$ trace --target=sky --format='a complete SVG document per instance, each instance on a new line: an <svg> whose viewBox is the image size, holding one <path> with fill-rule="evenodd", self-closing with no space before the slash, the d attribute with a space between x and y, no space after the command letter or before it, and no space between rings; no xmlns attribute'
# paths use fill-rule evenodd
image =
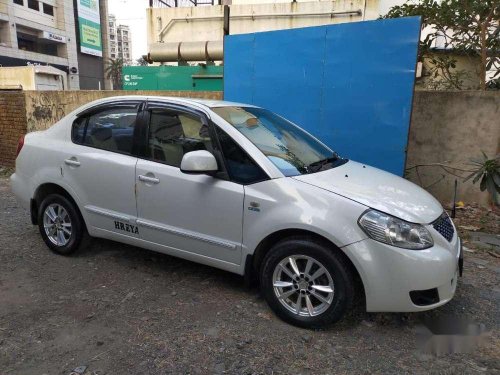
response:
<svg viewBox="0 0 500 375"><path fill-rule="evenodd" d="M117 23L130 26L132 37L132 54L134 61L148 52L147 43L146 20L146 9L149 5L149 0L108 0L108 12L115 15L117 19Z"/></svg>

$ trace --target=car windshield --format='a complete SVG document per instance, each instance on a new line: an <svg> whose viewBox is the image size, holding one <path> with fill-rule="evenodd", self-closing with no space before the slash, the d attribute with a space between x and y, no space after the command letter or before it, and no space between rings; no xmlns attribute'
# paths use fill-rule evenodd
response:
<svg viewBox="0 0 500 375"><path fill-rule="evenodd" d="M340 158L337 154L300 128L283 118L267 110L261 108L249 107L226 106L213 108L213 111L237 129L265 154L274 165L286 176L294 176L303 174L312 173L342 165L348 160Z"/></svg>

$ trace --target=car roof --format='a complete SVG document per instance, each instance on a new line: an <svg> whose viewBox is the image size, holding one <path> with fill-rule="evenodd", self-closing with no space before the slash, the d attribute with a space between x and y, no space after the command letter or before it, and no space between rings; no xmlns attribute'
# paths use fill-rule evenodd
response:
<svg viewBox="0 0 500 375"><path fill-rule="evenodd" d="M103 104L114 101L119 100L148 100L174 103L190 105L199 106L210 108L235 106L240 107L256 107L253 105L221 100L204 99L183 97L158 96L140 95L128 95L124 96L114 96L99 100L90 104L97 104L101 103Z"/></svg>
<svg viewBox="0 0 500 375"><path fill-rule="evenodd" d="M243 103L235 102L220 100L205 99L191 98L186 98L187 100L209 107L209 108L222 107L234 106L239 107L256 107L253 105Z"/></svg>

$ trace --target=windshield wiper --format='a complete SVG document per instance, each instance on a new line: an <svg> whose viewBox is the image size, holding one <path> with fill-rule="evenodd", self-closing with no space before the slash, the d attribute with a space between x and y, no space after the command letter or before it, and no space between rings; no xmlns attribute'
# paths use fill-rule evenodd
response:
<svg viewBox="0 0 500 375"><path fill-rule="evenodd" d="M334 153L332 156L324 159L319 160L308 165L307 168L308 173L313 173L332 168L339 166L346 163L348 159L344 159L340 157L336 154ZM328 168L324 168L327 167L328 165Z"/></svg>

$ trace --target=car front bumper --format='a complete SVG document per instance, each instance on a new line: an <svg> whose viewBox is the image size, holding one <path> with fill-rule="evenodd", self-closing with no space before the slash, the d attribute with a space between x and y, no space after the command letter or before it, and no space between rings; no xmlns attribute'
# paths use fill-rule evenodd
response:
<svg viewBox="0 0 500 375"><path fill-rule="evenodd" d="M393 247L370 239L363 240L344 247L343 249L355 265L362 279L365 291L367 312L413 312L429 310L445 304L452 299L456 291L457 281L463 264L460 238L456 234L450 243L443 238L435 239L435 245L428 249L416 251ZM427 298L424 302L415 298L416 295ZM429 294L434 298L428 298Z"/></svg>

